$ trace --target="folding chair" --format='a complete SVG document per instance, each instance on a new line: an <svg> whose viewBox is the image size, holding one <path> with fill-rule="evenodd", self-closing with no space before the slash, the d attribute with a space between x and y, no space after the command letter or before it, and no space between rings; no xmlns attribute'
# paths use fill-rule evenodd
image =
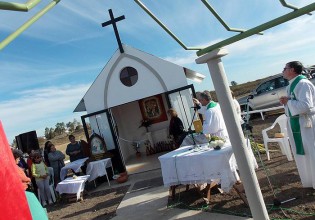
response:
<svg viewBox="0 0 315 220"><path fill-rule="evenodd" d="M290 161L294 160L293 159L290 147L288 134L287 131L287 119L285 115L283 114L279 116L271 126L263 130L262 129L262 133L264 142L264 144L267 156L267 159L270 160L270 156L269 152L268 145L269 142L274 143L278 143L280 147L282 154L287 156L287 159ZM271 138L267 135L267 131L268 131L274 128L276 124L279 124L281 131L284 135L284 137L275 138Z"/></svg>

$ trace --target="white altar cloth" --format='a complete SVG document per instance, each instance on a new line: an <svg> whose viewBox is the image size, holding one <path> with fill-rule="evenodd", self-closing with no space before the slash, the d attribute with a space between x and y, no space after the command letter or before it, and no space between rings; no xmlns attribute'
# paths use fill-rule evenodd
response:
<svg viewBox="0 0 315 220"><path fill-rule="evenodd" d="M86 176L78 176L75 179L71 177L69 177L62 181L57 184L56 191L57 191L61 194L65 193L72 194L76 194L77 196L77 201L80 197L80 195L83 190L84 190L85 184L89 177L89 175L84 175Z"/></svg>
<svg viewBox="0 0 315 220"><path fill-rule="evenodd" d="M180 184L196 184L209 183L216 179L220 179L221 183L221 187L223 191L228 192L236 181L239 180L239 176L237 172L237 166L231 145L228 141L220 150L209 149L207 144L202 144L200 148L194 151L192 145L182 147L159 157L162 173L164 185L167 187ZM257 164L255 158L252 158L252 164L255 168ZM255 157L251 153L251 157Z"/></svg>
<svg viewBox="0 0 315 220"><path fill-rule="evenodd" d="M89 182L94 180L98 177L106 175L109 186L110 186L110 181L109 183L108 175L106 169L106 168L111 167L114 175L114 173L112 163L110 158L106 158L101 160L90 162L87 167L86 173L90 176L88 180Z"/></svg>
<svg viewBox="0 0 315 220"><path fill-rule="evenodd" d="M209 142L209 141L204 134L192 133L194 134L187 134L183 141L181 145L182 148L182 146L186 146L193 145L195 141L196 144L204 144Z"/></svg>
<svg viewBox="0 0 315 220"><path fill-rule="evenodd" d="M61 169L60 174L60 179L63 180L64 180L67 174L68 170L68 169L72 169L73 171L77 173L77 171L78 173L81 167L87 159L90 159L87 157L85 158L76 160L70 163L68 163Z"/></svg>

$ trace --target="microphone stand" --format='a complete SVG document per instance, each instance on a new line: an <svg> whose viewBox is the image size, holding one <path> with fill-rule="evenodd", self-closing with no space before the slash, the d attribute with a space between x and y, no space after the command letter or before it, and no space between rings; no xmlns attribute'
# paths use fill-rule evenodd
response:
<svg viewBox="0 0 315 220"><path fill-rule="evenodd" d="M244 124L243 129L246 135L247 140L249 138L249 134L253 133L252 132L252 129L253 127L249 125L249 99L253 99L252 98L250 95L246 100L246 118Z"/></svg>
<svg viewBox="0 0 315 220"><path fill-rule="evenodd" d="M191 136L193 141L194 149L196 146L196 144L193 133L191 128L195 117L196 113L198 107L191 107L194 109L194 113L189 127L188 130L188 132Z"/></svg>

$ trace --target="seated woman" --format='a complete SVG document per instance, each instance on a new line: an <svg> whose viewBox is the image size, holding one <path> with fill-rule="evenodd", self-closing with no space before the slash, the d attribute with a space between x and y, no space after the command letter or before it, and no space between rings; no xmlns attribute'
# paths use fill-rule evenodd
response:
<svg viewBox="0 0 315 220"><path fill-rule="evenodd" d="M39 190L41 200L41 204L45 207L47 203L46 203L48 199L48 203L51 204L53 203L52 200L49 185L49 175L47 167L43 161L42 157L40 153L41 152L35 152L33 156L33 162L31 168L32 172L32 176L35 177L35 180Z"/></svg>
<svg viewBox="0 0 315 220"><path fill-rule="evenodd" d="M50 165L50 167L52 167L54 171L54 179L55 187L60 181L60 172L61 168L65 166L64 162L65 156L61 151L57 150L54 144L51 144L48 148L48 158Z"/></svg>
<svg viewBox="0 0 315 220"><path fill-rule="evenodd" d="M35 179L32 175L32 173L31 168L33 163L33 159L34 153L35 151L31 149L29 149L27 153L28 153L27 162L28 170L29 178L31 179L32 185L33 190L32 188L32 190L35 195L38 196L38 189Z"/></svg>
<svg viewBox="0 0 315 220"><path fill-rule="evenodd" d="M171 116L171 120L169 126L169 135L174 137L173 138L175 143L176 148L178 148L181 144L186 135L183 124L181 120L178 116L176 110L175 110L171 108L171 109L168 110L169 115Z"/></svg>

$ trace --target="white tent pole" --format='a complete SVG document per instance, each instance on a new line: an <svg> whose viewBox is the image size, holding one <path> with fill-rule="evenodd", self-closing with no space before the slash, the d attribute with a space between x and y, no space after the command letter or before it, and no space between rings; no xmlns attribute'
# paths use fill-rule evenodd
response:
<svg viewBox="0 0 315 220"><path fill-rule="evenodd" d="M229 53L226 49L217 49L196 59L197 64L207 63L214 86L218 100L220 104L222 112L235 156L240 172L242 182L243 182L246 194L250 207L251 212L255 220L269 220L269 218L258 182L254 169L250 162L250 157L248 152L246 149L246 142L235 110L233 104L231 93L221 58Z"/></svg>

